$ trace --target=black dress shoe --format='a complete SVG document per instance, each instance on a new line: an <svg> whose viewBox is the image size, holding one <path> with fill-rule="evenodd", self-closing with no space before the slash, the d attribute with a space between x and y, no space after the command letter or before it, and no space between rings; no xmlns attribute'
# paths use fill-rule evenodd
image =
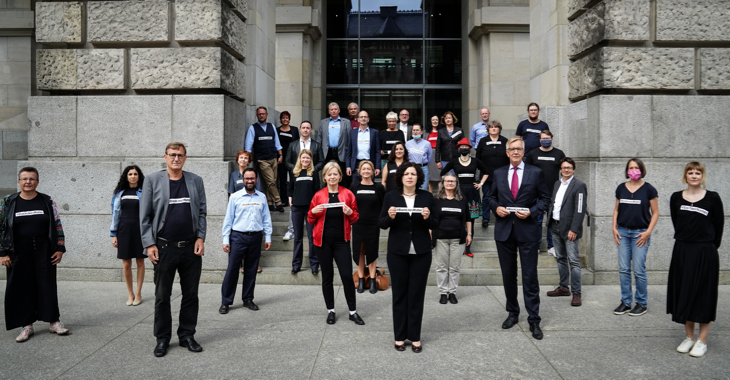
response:
<svg viewBox="0 0 730 380"><path fill-rule="evenodd" d="M365 290L365 282L364 278L360 277L358 281L357 292L359 293L363 293Z"/></svg>
<svg viewBox="0 0 730 380"><path fill-rule="evenodd" d="M227 314L229 310L230 305L226 305L222 304L219 309L219 313L222 314Z"/></svg>
<svg viewBox="0 0 730 380"><path fill-rule="evenodd" d="M530 328L530 330L532 333L533 338L537 339L538 340L542 340L543 338L543 333L541 329L540 330L539 322L537 323L531 323L529 324Z"/></svg>
<svg viewBox="0 0 730 380"><path fill-rule="evenodd" d="M503 322L502 327L504 329L509 329L513 327L514 325L518 323L518 317L516 316L508 316L506 320Z"/></svg>
<svg viewBox="0 0 730 380"><path fill-rule="evenodd" d="M250 301L245 301L243 302L243 306L248 308L251 310L255 311L259 310L259 308L252 300Z"/></svg>
<svg viewBox="0 0 730 380"><path fill-rule="evenodd" d="M412 350L414 353L418 353L422 352L423 348L422 342L421 345L417 346L416 346L412 344L411 345Z"/></svg>
<svg viewBox="0 0 730 380"><path fill-rule="evenodd" d="M154 356L158 357L162 357L166 355L168 347L169 347L169 343L165 342L162 342L158 343L153 352L154 352Z"/></svg>
<svg viewBox="0 0 730 380"><path fill-rule="evenodd" d="M405 341L404 343L399 345L400 344L394 343L395 350L398 351L405 351Z"/></svg>
<svg viewBox="0 0 730 380"><path fill-rule="evenodd" d="M279 212L283 212L285 211L283 206L281 204L277 206L276 205L275 211Z"/></svg>
<svg viewBox="0 0 730 380"><path fill-rule="evenodd" d="M297 269L292 269L291 274L297 275L296 274L301 271L301 268Z"/></svg>
<svg viewBox="0 0 730 380"><path fill-rule="evenodd" d="M489 224L488 222L482 222L482 227L484 228L488 228Z"/></svg>
<svg viewBox="0 0 730 380"><path fill-rule="evenodd" d="M326 323L331 325L336 323L336 317L335 312L329 312L326 321Z"/></svg>
<svg viewBox="0 0 730 380"><path fill-rule="evenodd" d="M439 303L442 304L447 304L448 301L447 296L446 294L441 294L440 297Z"/></svg>
<svg viewBox="0 0 730 380"><path fill-rule="evenodd" d="M271 205L268 206L269 210L270 211L275 211L275 207Z"/></svg>
<svg viewBox="0 0 730 380"><path fill-rule="evenodd" d="M358 325L364 325L365 323L361 317L356 313L352 314L349 317L350 320L355 322Z"/></svg>
<svg viewBox="0 0 730 380"><path fill-rule="evenodd" d="M180 341L179 345L182 347L187 347L189 351L194 352L202 352L203 350L202 346L201 346L194 340L195 339L191 337L181 340Z"/></svg>
<svg viewBox="0 0 730 380"><path fill-rule="evenodd" d="M377 293L378 289L377 288L377 284L376 279L370 279L370 288L369 290L371 294L373 294Z"/></svg>
<svg viewBox="0 0 730 380"><path fill-rule="evenodd" d="M457 298L456 297L454 293L448 295L449 302L452 304L457 304L458 302Z"/></svg>
<svg viewBox="0 0 730 380"><path fill-rule="evenodd" d="M319 268L314 268L316 269L312 269L312 274L314 275L318 275L319 273Z"/></svg>

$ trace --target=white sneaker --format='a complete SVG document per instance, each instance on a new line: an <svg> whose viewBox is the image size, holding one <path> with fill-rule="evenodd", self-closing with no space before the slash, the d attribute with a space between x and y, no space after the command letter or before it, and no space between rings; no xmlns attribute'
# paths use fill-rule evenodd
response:
<svg viewBox="0 0 730 380"><path fill-rule="evenodd" d="M677 351L681 353L688 353L695 343L691 338L687 336L683 342L677 347Z"/></svg>
<svg viewBox="0 0 730 380"><path fill-rule="evenodd" d="M554 246L553 248L549 248L547 252L548 252L548 254L552 256L557 258L556 252Z"/></svg>
<svg viewBox="0 0 730 380"><path fill-rule="evenodd" d="M707 345L698 339L693 346L691 351L689 353L690 356L697 357L702 357L707 351Z"/></svg>
<svg viewBox="0 0 730 380"><path fill-rule="evenodd" d="M286 241L287 241L293 238L293 234L291 232L287 231L285 235L283 236L283 240Z"/></svg>

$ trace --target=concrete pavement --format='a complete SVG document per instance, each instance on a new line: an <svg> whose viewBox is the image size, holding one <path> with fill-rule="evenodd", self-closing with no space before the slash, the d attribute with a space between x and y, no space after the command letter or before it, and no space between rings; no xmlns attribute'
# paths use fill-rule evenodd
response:
<svg viewBox="0 0 730 380"><path fill-rule="evenodd" d="M126 306L126 288L122 282L59 282L60 318L73 334L66 336L50 334L46 323L35 323L36 335L22 345L13 341L20 330L3 331L0 338L0 379L269 379L450 378L596 379L635 378L647 379L730 378L730 286L721 286L717 321L713 325L708 341L708 353L702 359L675 352L683 337L683 326L673 323L665 311L666 286L649 286L649 313L640 317L616 316L611 312L619 303L619 286L584 286L584 305L577 308L570 306L570 297L550 298L543 294L553 287L541 287L541 311L544 339L538 342L531 337L524 309L518 326L504 331L500 326L506 315L503 288L498 286L459 287L457 305L439 305L437 288L428 286L422 336L425 351L419 354L394 351L391 312L391 291L358 294L358 312L366 322L366 326L357 326L347 318L346 303L341 288L336 286L338 319L336 325L327 325L324 303L319 286L259 285L256 289L256 302L262 309L256 312L244 309L239 298L227 315L219 315L220 284L202 284L200 288L200 311L196 339L204 348L203 353L192 353L178 346L174 337L167 357L157 359L152 353L155 343L152 328L154 310L153 283L144 284L142 305ZM173 325L175 329L181 294L177 284L173 294ZM4 289L6 281L0 281L0 289Z"/></svg>

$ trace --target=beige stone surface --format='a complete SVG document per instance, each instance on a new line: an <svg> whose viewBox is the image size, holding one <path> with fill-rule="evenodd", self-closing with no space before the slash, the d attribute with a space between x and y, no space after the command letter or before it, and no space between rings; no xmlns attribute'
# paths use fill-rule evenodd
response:
<svg viewBox="0 0 730 380"><path fill-rule="evenodd" d="M730 0L656 0L657 9L656 34L656 39L660 41L730 41Z"/></svg>
<svg viewBox="0 0 730 380"><path fill-rule="evenodd" d="M241 58L245 55L246 43L246 27L244 22L232 11L230 7L220 0L180 0L175 3L176 12L175 29L175 38L179 41L219 41L224 43L234 51L237 57Z"/></svg>
<svg viewBox="0 0 730 380"><path fill-rule="evenodd" d="M168 41L168 2L164 0L149 0L147 1L93 1L87 3L87 30L89 42L118 42L141 41Z"/></svg>
<svg viewBox="0 0 730 380"><path fill-rule="evenodd" d="M121 49L86 49L82 50L77 50L77 89L125 89L124 77L125 77L124 65L125 50Z"/></svg>
<svg viewBox="0 0 730 380"><path fill-rule="evenodd" d="M604 0L571 22L569 28L570 55L576 55L604 40L648 40L650 36L649 29L650 7L649 3L643 0Z"/></svg>
<svg viewBox="0 0 730 380"><path fill-rule="evenodd" d="M0 9L0 26L4 29L34 29L35 21L34 11L30 10L16 9Z"/></svg>
<svg viewBox="0 0 730 380"><path fill-rule="evenodd" d="M36 52L36 80L37 88L41 90L49 90L76 89L77 79L77 59L76 50L70 49L38 49Z"/></svg>
<svg viewBox="0 0 730 380"><path fill-rule="evenodd" d="M40 43L81 43L82 5L80 2L45 2L43 3L36 3L36 41Z"/></svg>
<svg viewBox="0 0 730 380"><path fill-rule="evenodd" d="M700 61L700 88L716 90L721 89L730 89L730 49L726 48L705 48L699 49Z"/></svg>

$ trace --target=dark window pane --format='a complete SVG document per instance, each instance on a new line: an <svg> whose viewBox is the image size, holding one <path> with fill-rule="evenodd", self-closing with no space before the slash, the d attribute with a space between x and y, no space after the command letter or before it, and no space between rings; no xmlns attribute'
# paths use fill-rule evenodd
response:
<svg viewBox="0 0 730 380"><path fill-rule="evenodd" d="M426 8L425 13L426 23L426 38L460 38L462 26L461 19L461 8L458 2L451 0L425 0Z"/></svg>
<svg viewBox="0 0 730 380"><path fill-rule="evenodd" d="M357 41L335 41L327 40L327 84L357 84L358 80L357 75Z"/></svg>
<svg viewBox="0 0 730 380"><path fill-rule="evenodd" d="M426 59L427 63L426 80L427 84L461 84L461 69L462 65L461 56L461 41L426 41Z"/></svg>
<svg viewBox="0 0 730 380"><path fill-rule="evenodd" d="M322 118L329 116L328 112L330 103L334 102L338 104L340 109L340 115L343 117L348 117L347 107L351 102L358 103L358 89L326 89L326 103L323 112ZM315 127L318 126L318 122L312 122L315 123Z"/></svg>
<svg viewBox="0 0 730 380"><path fill-rule="evenodd" d="M423 75L422 54L423 46L421 41L410 41L382 40L380 41L361 41L362 74L361 79L361 84L421 84Z"/></svg>
<svg viewBox="0 0 730 380"><path fill-rule="evenodd" d="M386 115L391 111L397 114L403 109L407 109L411 115L409 122L415 122L420 120L422 113L422 90L361 90L361 109L368 112L370 119L369 125L374 128L380 130L386 130L387 126Z"/></svg>
<svg viewBox="0 0 730 380"><path fill-rule="evenodd" d="M463 129L465 126L461 119L462 105L461 99L462 97L462 89L449 89L447 90L426 90L426 100L425 104L426 110L426 118L430 120L431 117L435 115L440 118L447 110L453 112L458 120L454 125ZM430 123L426 123L429 125L430 129Z"/></svg>
<svg viewBox="0 0 730 380"><path fill-rule="evenodd" d="M327 7L327 38L334 38L357 37L357 0L329 0Z"/></svg>
<svg viewBox="0 0 730 380"><path fill-rule="evenodd" d="M422 0L365 0L361 1L360 26L360 34L361 38L419 38L423 36L423 11L421 8Z"/></svg>

